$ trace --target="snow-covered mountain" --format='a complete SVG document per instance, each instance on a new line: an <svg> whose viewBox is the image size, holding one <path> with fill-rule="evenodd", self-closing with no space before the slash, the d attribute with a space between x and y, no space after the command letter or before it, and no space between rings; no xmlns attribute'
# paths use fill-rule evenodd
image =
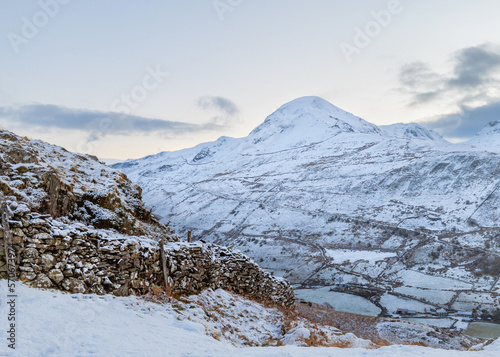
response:
<svg viewBox="0 0 500 357"><path fill-rule="evenodd" d="M380 129L373 125L341 109L318 97L302 97L280 107L261 124L250 133L247 140L256 150L281 149L288 149L321 143L334 137L349 134L370 134L376 137L381 134Z"/></svg>
<svg viewBox="0 0 500 357"><path fill-rule="evenodd" d="M500 217L500 157L494 152L448 143L436 133L415 124L399 124L377 127L316 97L304 97L283 105L246 137L237 139L225 137L187 149L159 154L114 165L142 187L145 202L180 231L192 230L195 237L236 246L268 268L297 284L308 285L335 285L343 281L383 289L372 302L389 310L415 303L420 310L442 306L451 309L480 307L492 312L499 302L492 293L500 291L496 283L500 268L500 230L498 224ZM479 142L493 137L490 130L478 135ZM350 256L346 261L338 257Z"/></svg>
<svg viewBox="0 0 500 357"><path fill-rule="evenodd" d="M486 125L483 129L470 139L463 143L462 145L467 148L471 150L485 151L490 151L500 153L500 121L494 121Z"/></svg>

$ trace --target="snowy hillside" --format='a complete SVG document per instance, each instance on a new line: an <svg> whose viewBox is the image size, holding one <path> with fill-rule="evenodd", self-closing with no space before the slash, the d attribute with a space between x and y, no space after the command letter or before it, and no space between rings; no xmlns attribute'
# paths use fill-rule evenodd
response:
<svg viewBox="0 0 500 357"><path fill-rule="evenodd" d="M5 130L0 130L0 187L4 195L13 197L19 202L40 213L49 214L54 218L65 217L93 225L97 228L112 228L124 233L144 234L143 224L157 224L156 220L145 207L141 199L141 188L129 181L124 174L105 165L95 157L68 152L63 148L37 140L30 140Z"/></svg>
<svg viewBox="0 0 500 357"><path fill-rule="evenodd" d="M369 302L391 313L399 307L417 303L419 311L443 307L450 310L468 309L493 314L498 306L500 287L497 283L500 269L500 193L497 189L500 183L500 158L496 153L448 143L437 134L414 124L398 124L379 128L316 97L304 97L282 106L246 137L237 139L223 137L215 141L175 152L167 152L114 165L142 187L145 202L180 232L191 230L196 237L237 247L265 267L301 286L335 286L341 282L378 289ZM379 258L370 259L373 251L381 253ZM484 132L479 138L494 137ZM466 298L467 293L481 298Z"/></svg>
<svg viewBox="0 0 500 357"><path fill-rule="evenodd" d="M293 322L290 329L282 328L283 317L278 310L265 308L253 302L219 290L207 292L199 296L194 296L185 302L173 300L158 304L136 297L121 297L73 294L28 288L21 284L17 288L19 299L19 337L16 351L9 350L4 342L0 347L0 355L5 356L34 356L45 357L86 356L215 356L305 356L385 356L389 355L408 356L468 356L472 353L453 350L449 351L416 346L397 345L368 350L370 342L359 339L351 334L342 334L336 329L326 326L313 326L301 321ZM324 347L301 347L314 334L348 348ZM483 351L473 353L477 357L496 356L500 351L500 345L498 341L484 347ZM0 295L7 296L6 280L1 280L0 285ZM1 316L8 316L7 305L2 303L0 310ZM253 343L257 346L268 340L272 347L248 347ZM1 319L0 327L7 332L7 319ZM206 303L218 305L220 309L208 309ZM282 340L281 347L272 346L278 340Z"/></svg>

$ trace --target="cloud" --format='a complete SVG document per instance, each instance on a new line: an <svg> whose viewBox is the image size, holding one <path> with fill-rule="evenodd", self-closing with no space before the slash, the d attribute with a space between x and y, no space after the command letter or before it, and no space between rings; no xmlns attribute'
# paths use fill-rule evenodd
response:
<svg viewBox="0 0 500 357"><path fill-rule="evenodd" d="M428 128L436 130L442 135L449 138L466 139L477 133L490 122L500 120L500 101L496 101L480 107L474 108L470 108L464 107L460 112L453 114L443 115L429 121L419 123Z"/></svg>
<svg viewBox="0 0 500 357"><path fill-rule="evenodd" d="M413 104L428 102L432 100L438 96L438 92L437 88L440 87L440 77L437 73L433 72L428 64L421 62L415 62L407 64L401 67L399 78L400 81L403 86L403 91L413 96Z"/></svg>
<svg viewBox="0 0 500 357"><path fill-rule="evenodd" d="M403 65L400 71L400 81L406 86L410 87L414 87L427 86L431 82L435 82L439 77L437 73L433 72L428 64L421 62L414 62L407 64Z"/></svg>
<svg viewBox="0 0 500 357"><path fill-rule="evenodd" d="M422 104L441 99L450 99L463 105L478 99L490 99L490 87L499 85L500 81L496 76L500 71L500 48L489 43L462 49L454 53L452 57L452 73L438 73L432 70L429 64L418 62L409 63L401 67L399 77L402 91L411 95L412 99L411 104Z"/></svg>
<svg viewBox="0 0 500 357"><path fill-rule="evenodd" d="M454 77L448 81L448 86L461 88L468 87L477 87L491 82L491 77L498 68L500 68L500 50L489 45L481 45L481 46L466 48L456 53L456 64L454 70Z"/></svg>
<svg viewBox="0 0 500 357"><path fill-rule="evenodd" d="M104 112L81 109L73 109L55 105L32 104L12 107L0 107L0 120L11 127L31 127L37 130L44 130L57 129L82 131L87 133L87 140L90 142L98 140L107 135L132 135L149 134L172 135L218 129L222 127L213 123L199 125L174 121L155 119L113 112Z"/></svg>
<svg viewBox="0 0 500 357"><path fill-rule="evenodd" d="M451 69L449 73L439 73L434 71L429 64L422 62L413 62L400 67L399 80L402 86L400 90L411 97L410 105L430 105L447 108L449 113L438 115L420 123L426 127L435 130L445 137L465 139L475 134L491 121L500 120L500 48L491 44L484 44L477 46L464 48L454 53L451 62Z"/></svg>
<svg viewBox="0 0 500 357"><path fill-rule="evenodd" d="M215 96L205 96L198 98L197 102L198 108L205 110L215 112L215 115L211 118L211 122L222 125L227 125L236 120L239 114L239 110L235 103L228 99L223 97Z"/></svg>

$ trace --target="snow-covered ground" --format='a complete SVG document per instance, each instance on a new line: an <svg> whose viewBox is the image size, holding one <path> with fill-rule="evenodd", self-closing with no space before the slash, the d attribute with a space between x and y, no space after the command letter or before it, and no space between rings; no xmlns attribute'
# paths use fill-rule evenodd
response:
<svg viewBox="0 0 500 357"><path fill-rule="evenodd" d="M359 260L365 260L369 262L373 263L377 261L381 261L387 258L397 256L397 254L392 252L369 251L361 250L334 249L333 249L326 249L326 254L333 259L334 262L338 263L342 263L346 261L355 262Z"/></svg>
<svg viewBox="0 0 500 357"><path fill-rule="evenodd" d="M243 357L250 356L282 357L299 356L307 357L328 356L416 356L497 356L500 352L500 340L478 352L463 352L431 349L417 346L391 346L378 349L352 348L301 347L293 345L278 347L238 347L223 339L218 340L206 334L206 326L195 319L196 307L191 313L182 307L171 304L157 304L135 297L122 298L107 296L85 295L72 295L54 291L46 291L28 288L19 282L16 288L17 297L16 316L16 351L8 349L6 338L8 309L5 298L7 296L6 281L2 279L0 286L1 304L0 309L0 326L2 333L0 356L38 356L42 357L75 356L167 356L232 357L236 354Z"/></svg>
<svg viewBox="0 0 500 357"><path fill-rule="evenodd" d="M500 306L500 297L493 298L493 300L489 294L474 293L468 292L462 292L458 297L452 307L457 310L464 310L469 311L473 310L476 306L480 306L483 308L489 308L489 310L494 310Z"/></svg>
<svg viewBox="0 0 500 357"><path fill-rule="evenodd" d="M453 298L456 293L452 291L443 290L437 289L427 289L407 287L405 286L403 287L399 287L394 290L395 292L423 299L429 302L440 305L444 305Z"/></svg>
<svg viewBox="0 0 500 357"><path fill-rule="evenodd" d="M417 311L418 312L424 312L425 310L429 311L434 307L431 305L425 304L421 302L409 299L403 298L386 293L380 298L380 304L382 305L391 313L395 312L399 308Z"/></svg>
<svg viewBox="0 0 500 357"><path fill-rule="evenodd" d="M457 289L472 289L472 284L453 279L434 276L411 270L404 270L399 273L401 280L404 281L405 285L431 289L444 289L448 290Z"/></svg>

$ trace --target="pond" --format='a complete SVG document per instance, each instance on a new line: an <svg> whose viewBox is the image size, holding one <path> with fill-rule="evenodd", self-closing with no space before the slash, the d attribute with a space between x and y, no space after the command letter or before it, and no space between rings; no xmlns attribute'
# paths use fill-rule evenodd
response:
<svg viewBox="0 0 500 357"><path fill-rule="evenodd" d="M334 310L370 316L378 316L381 311L378 307L366 299L360 296L332 291L330 291L330 286L324 287L305 289L295 289L294 292L296 297L308 301L319 304L323 304L328 303Z"/></svg>
<svg viewBox="0 0 500 357"><path fill-rule="evenodd" d="M474 337L490 339L495 339L500 337L500 324L491 323L483 322L472 322L464 333L470 336Z"/></svg>
<svg viewBox="0 0 500 357"><path fill-rule="evenodd" d="M414 322L428 325L433 326L440 328L450 328L456 320L449 318L405 318L404 320L410 321Z"/></svg>

